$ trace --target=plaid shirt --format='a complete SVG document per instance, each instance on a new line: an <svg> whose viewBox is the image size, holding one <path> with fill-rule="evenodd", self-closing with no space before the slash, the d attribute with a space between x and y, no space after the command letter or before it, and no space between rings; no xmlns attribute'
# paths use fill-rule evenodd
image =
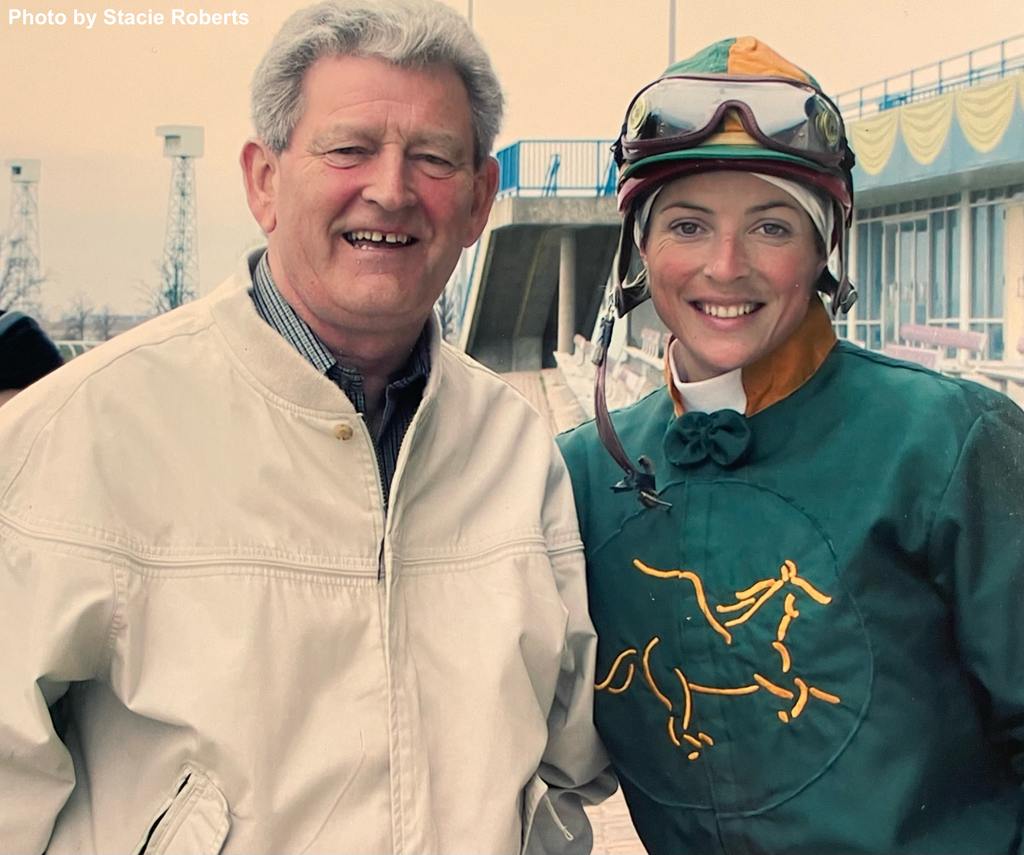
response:
<svg viewBox="0 0 1024 855"><path fill-rule="evenodd" d="M282 297L274 282L266 251L255 269L251 296L258 314L319 371L333 381L349 399L359 413L366 414L366 402L363 377L357 369L341 365L331 352ZM419 405L430 370L429 325L425 326L408 360L391 379L386 388L383 408L377 429L371 433L380 472L385 505L387 506L401 443Z"/></svg>

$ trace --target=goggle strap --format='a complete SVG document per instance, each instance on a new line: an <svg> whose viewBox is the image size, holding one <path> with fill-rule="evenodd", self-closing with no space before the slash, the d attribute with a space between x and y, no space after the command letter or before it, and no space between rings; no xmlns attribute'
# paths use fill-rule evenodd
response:
<svg viewBox="0 0 1024 855"><path fill-rule="evenodd" d="M834 321L847 313L857 300L858 294L856 287L849 278L848 273L846 251L846 238L848 234L848 229L843 212L837 211L836 227L838 234L836 249L838 256L839 275L837 279L826 267L824 274L831 280L831 287L824 292L828 297L828 309L830 318Z"/></svg>

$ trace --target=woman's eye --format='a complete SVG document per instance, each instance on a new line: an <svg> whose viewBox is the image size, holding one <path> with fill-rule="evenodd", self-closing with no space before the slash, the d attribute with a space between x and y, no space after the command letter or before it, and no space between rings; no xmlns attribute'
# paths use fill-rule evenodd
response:
<svg viewBox="0 0 1024 855"><path fill-rule="evenodd" d="M678 233L684 236L694 236L700 233L701 229L700 225L698 223L691 221L683 221L673 225L673 229Z"/></svg>
<svg viewBox="0 0 1024 855"><path fill-rule="evenodd" d="M783 237L790 234L790 229L783 224L777 223L764 223L759 227L763 234L770 237Z"/></svg>

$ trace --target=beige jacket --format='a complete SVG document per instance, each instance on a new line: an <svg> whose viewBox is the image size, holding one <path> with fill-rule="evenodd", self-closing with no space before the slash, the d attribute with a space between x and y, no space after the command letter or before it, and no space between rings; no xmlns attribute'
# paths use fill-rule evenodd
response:
<svg viewBox="0 0 1024 855"><path fill-rule="evenodd" d="M582 553L566 471L542 421L519 395L488 371L434 338L433 367L424 398L402 447L387 517L383 512L377 464L366 426L347 399L256 315L248 295L248 271L243 269L211 295L122 336L78 359L0 410L0 851L128 853L493 853L589 850L589 830L576 793L603 794L605 759L590 721L595 638L587 613ZM47 707L67 691L71 723L63 743L54 733Z"/></svg>

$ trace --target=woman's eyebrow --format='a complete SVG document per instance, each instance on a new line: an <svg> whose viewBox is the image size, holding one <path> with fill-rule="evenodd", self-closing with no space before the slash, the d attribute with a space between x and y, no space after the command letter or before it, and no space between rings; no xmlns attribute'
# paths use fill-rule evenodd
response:
<svg viewBox="0 0 1024 855"><path fill-rule="evenodd" d="M747 214L759 213L779 207L781 207L797 211L801 210L797 203L779 199L759 204L746 209ZM662 210L666 210L674 208L678 208L697 211L710 215L715 213L714 209L708 207L684 200L676 200L665 205Z"/></svg>
<svg viewBox="0 0 1024 855"><path fill-rule="evenodd" d="M784 200L777 200L768 202L753 206L747 209L747 213L758 213L778 207L787 208L796 211L802 210L797 203Z"/></svg>
<svg viewBox="0 0 1024 855"><path fill-rule="evenodd" d="M671 208L679 208L698 211L707 214L712 214L714 213L713 209L684 200L678 200L666 204L662 210L667 210Z"/></svg>

